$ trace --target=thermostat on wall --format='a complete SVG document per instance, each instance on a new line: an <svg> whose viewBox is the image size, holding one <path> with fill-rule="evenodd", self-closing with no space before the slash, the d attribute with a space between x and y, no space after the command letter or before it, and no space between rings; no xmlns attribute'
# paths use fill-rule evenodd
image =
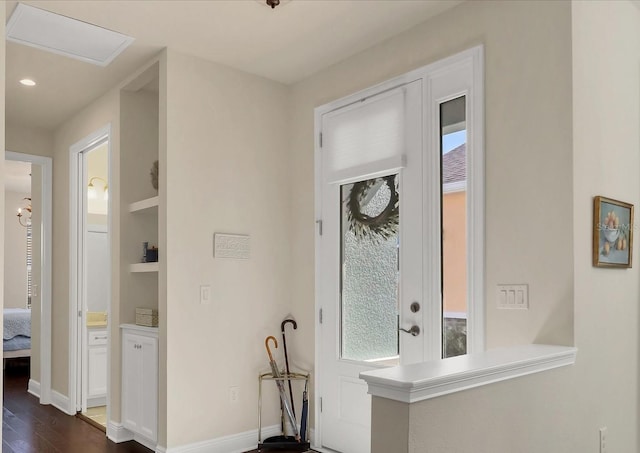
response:
<svg viewBox="0 0 640 453"><path fill-rule="evenodd" d="M214 233L214 258L243 259L250 259L250 236L246 235L226 234Z"/></svg>

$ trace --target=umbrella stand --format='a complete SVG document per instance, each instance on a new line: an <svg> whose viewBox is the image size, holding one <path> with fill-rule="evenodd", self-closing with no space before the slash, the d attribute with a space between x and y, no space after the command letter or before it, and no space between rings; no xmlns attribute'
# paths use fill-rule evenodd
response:
<svg viewBox="0 0 640 453"><path fill-rule="evenodd" d="M274 359L271 351L269 347L269 341L273 339L274 347L278 348L276 337L270 336L265 339L265 346L269 359L269 363L271 367L272 375L276 382L283 408L291 425L294 432L295 441L300 442L300 437L295 416L293 413L291 406L293 402L290 403L287 396L283 381L279 372L277 364Z"/></svg>
<svg viewBox="0 0 640 453"><path fill-rule="evenodd" d="M302 426L300 432L301 439L299 443L294 437L285 435L286 434L272 436L265 439L262 438L262 415L263 383L266 381L275 381L280 380L284 385L284 381L303 381L305 389L308 389L308 385L311 375L307 372L302 373L296 372L292 372L288 375L283 375L279 378L275 378L271 371L259 374L258 379L258 397L258 453L277 452L285 453L300 452L309 452L311 447L308 436L308 424L304 415L308 410L308 400L307 403L307 410L303 409L301 421L301 426L307 425L303 435ZM307 391L307 400L310 399L308 390ZM284 417L284 410L281 411Z"/></svg>

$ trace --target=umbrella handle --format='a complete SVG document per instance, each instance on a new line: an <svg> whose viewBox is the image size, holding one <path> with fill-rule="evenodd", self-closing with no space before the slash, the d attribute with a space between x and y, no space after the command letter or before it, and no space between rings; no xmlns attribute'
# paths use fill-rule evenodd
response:
<svg viewBox="0 0 640 453"><path fill-rule="evenodd" d="M265 347L267 351L270 361L273 361L273 358L272 353L269 347L269 340L273 340L274 346L276 349L278 346L277 339L273 336L268 336L265 340Z"/></svg>
<svg viewBox="0 0 640 453"><path fill-rule="evenodd" d="M285 327L287 323L291 323L293 325L293 329L296 330L297 330L297 323L295 320L291 319L287 319L281 322L281 331L284 335L285 329Z"/></svg>

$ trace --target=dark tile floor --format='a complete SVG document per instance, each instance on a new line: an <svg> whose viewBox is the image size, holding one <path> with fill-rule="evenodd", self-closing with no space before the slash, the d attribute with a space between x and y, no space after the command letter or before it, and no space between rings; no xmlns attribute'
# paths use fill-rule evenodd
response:
<svg viewBox="0 0 640 453"><path fill-rule="evenodd" d="M148 453L152 451L135 442L115 444L106 438L105 433L77 417L69 416L51 406L41 406L35 397L27 393L29 371L28 362L22 363L16 360L9 360L4 373L3 426L2 453L101 453L105 452L124 453Z"/></svg>

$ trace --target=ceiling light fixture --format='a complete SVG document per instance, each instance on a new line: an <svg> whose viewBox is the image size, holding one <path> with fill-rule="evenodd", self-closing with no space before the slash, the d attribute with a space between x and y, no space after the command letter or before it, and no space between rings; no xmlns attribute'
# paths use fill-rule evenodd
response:
<svg viewBox="0 0 640 453"><path fill-rule="evenodd" d="M280 4L280 0L266 0L266 4L272 8L273 9Z"/></svg>
<svg viewBox="0 0 640 453"><path fill-rule="evenodd" d="M22 85L31 87L36 85L36 82L33 80L28 78L24 78L19 81Z"/></svg>

